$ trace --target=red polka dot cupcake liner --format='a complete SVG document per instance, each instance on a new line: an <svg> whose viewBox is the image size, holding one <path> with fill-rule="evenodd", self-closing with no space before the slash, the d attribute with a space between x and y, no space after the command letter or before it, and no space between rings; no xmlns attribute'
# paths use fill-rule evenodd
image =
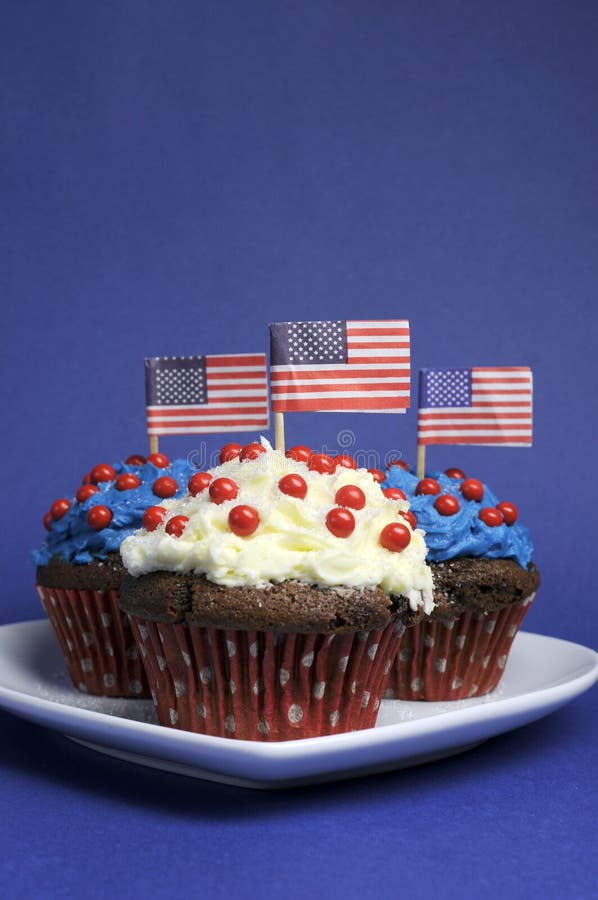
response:
<svg viewBox="0 0 598 900"><path fill-rule="evenodd" d="M68 590L37 585L37 592L60 645L73 685L83 692L97 695L139 698L150 696L144 668L138 652L128 616L119 609L117 590Z"/></svg>
<svg viewBox="0 0 598 900"><path fill-rule="evenodd" d="M159 721L162 725L215 736L257 741L285 741L370 728L375 724L383 691L399 647L403 626L399 623L368 632L324 634L290 634L255 631L222 630L184 624L164 624L132 617L131 623L146 670Z"/></svg>
<svg viewBox="0 0 598 900"><path fill-rule="evenodd" d="M535 596L534 594L521 602L515 603L490 613L464 613L457 618L429 619L406 629L384 693L386 699L438 701L457 700L487 694L496 688L503 674L513 640Z"/></svg>

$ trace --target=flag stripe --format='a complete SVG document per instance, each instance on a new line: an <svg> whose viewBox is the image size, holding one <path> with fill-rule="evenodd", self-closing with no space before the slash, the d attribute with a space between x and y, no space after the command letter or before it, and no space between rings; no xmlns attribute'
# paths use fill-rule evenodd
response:
<svg viewBox="0 0 598 900"><path fill-rule="evenodd" d="M388 398L374 398L370 396L359 398L341 398L337 397L333 399L319 398L312 407L307 407L305 399L285 399L284 404L284 411L301 411L360 412L368 411L377 412L405 412L405 408L397 405L388 407ZM275 412L276 408L273 400L272 407Z"/></svg>

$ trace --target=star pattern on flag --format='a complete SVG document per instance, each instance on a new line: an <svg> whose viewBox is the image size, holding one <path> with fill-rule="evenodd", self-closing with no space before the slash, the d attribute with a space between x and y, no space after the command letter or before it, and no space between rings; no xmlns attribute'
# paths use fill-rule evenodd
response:
<svg viewBox="0 0 598 900"><path fill-rule="evenodd" d="M315 323L305 322L288 323L288 360L290 364L321 363L344 363L346 358L345 341L345 321L324 321Z"/></svg>
<svg viewBox="0 0 598 900"><path fill-rule="evenodd" d="M187 365L183 368L179 359L173 357L172 361L166 359L160 360L154 371L154 402L158 405L183 404L206 404L207 396L204 368L200 360L194 363L193 358L188 358Z"/></svg>
<svg viewBox="0 0 598 900"><path fill-rule="evenodd" d="M467 407L471 405L471 378L469 369L447 369L427 373L426 384L426 401L423 405L430 407L443 407L447 406L458 407Z"/></svg>

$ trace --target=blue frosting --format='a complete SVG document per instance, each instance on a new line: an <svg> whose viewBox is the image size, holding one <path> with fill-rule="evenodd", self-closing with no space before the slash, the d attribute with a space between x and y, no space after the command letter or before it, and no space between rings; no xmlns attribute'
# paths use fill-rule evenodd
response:
<svg viewBox="0 0 598 900"><path fill-rule="evenodd" d="M51 530L40 548L32 552L31 557L34 565L46 565L52 557L58 557L73 563L88 563L95 559L105 559L108 554L118 550L123 540L141 527L143 513L149 506L161 504L162 500L152 492L152 486L156 479L165 475L174 478L179 486L175 498L186 494L188 479L198 470L185 459L172 460L167 468L159 468L149 462L140 467L120 462L112 464L117 476L126 472L132 472L142 480L139 487L122 491L116 489L114 481L97 484L99 491L82 503L73 498L70 508L62 518L51 523ZM94 505L106 505L112 512L113 516L110 525L96 532L87 524L87 513Z"/></svg>
<svg viewBox="0 0 598 900"><path fill-rule="evenodd" d="M511 525L488 526L478 516L480 509L487 507L495 507L499 500L485 484L481 502L464 499L460 491L461 479L450 478L440 471L427 476L438 480L442 493L454 495L459 500L460 508L456 514L449 516L442 515L433 507L437 496L428 494L416 495L415 490L420 479L412 472L393 465L388 470L386 481L380 486L399 488L404 491L417 520L417 526L426 531L425 540L428 547L427 561L441 561L465 556L499 558L513 558L525 569L532 559L533 547L530 540L528 530L517 521Z"/></svg>

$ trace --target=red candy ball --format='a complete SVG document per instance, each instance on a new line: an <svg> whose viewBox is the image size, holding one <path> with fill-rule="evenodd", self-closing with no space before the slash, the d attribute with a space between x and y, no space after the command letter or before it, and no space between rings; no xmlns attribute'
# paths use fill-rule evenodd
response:
<svg viewBox="0 0 598 900"><path fill-rule="evenodd" d="M187 485L189 493L193 496L196 496L208 487L214 477L209 472L199 472L191 476Z"/></svg>
<svg viewBox="0 0 598 900"><path fill-rule="evenodd" d="M336 469L336 464L330 456L326 454L321 453L319 454L313 454L308 463L308 468L321 474L333 474Z"/></svg>
<svg viewBox="0 0 598 900"><path fill-rule="evenodd" d="M392 466L396 466L405 470L409 470L409 464L402 460L398 459L394 460L393 460L387 465Z"/></svg>
<svg viewBox="0 0 598 900"><path fill-rule="evenodd" d="M243 448L241 444L232 442L234 443L228 443L221 448L219 455L219 460L220 464L230 461L239 456Z"/></svg>
<svg viewBox="0 0 598 900"><path fill-rule="evenodd" d="M151 463L155 466L159 468L166 468L170 465L170 461L168 457L163 454L159 453L152 453L147 457L147 461Z"/></svg>
<svg viewBox="0 0 598 900"><path fill-rule="evenodd" d="M244 446L240 454L240 461L254 460L267 451L265 449L260 443L254 442Z"/></svg>
<svg viewBox="0 0 598 900"><path fill-rule="evenodd" d="M155 480L152 486L152 492L157 496L163 498L168 498L174 496L178 490L178 485L175 479L169 476L161 476Z"/></svg>
<svg viewBox="0 0 598 900"><path fill-rule="evenodd" d="M372 476L377 483L380 484L386 480L386 475L381 469L371 468L367 470Z"/></svg>
<svg viewBox="0 0 598 900"><path fill-rule="evenodd" d="M503 517L501 512L497 509L493 507L485 507L479 511L478 516L487 526L494 527L503 524Z"/></svg>
<svg viewBox="0 0 598 900"><path fill-rule="evenodd" d="M146 459L144 456L137 454L133 454L125 460L126 464L133 466L141 467L146 464Z"/></svg>
<svg viewBox="0 0 598 900"><path fill-rule="evenodd" d="M338 489L335 495L335 503L340 507L349 508L359 510L364 508L366 504L366 496L362 489L355 485L348 484Z"/></svg>
<svg viewBox="0 0 598 900"><path fill-rule="evenodd" d="M165 508L158 506L150 506L144 512L142 520L143 527L148 531L154 531L163 521L167 514L167 510Z"/></svg>
<svg viewBox="0 0 598 900"><path fill-rule="evenodd" d="M81 482L83 485L90 484L91 482L91 472L87 472L83 477Z"/></svg>
<svg viewBox="0 0 598 900"><path fill-rule="evenodd" d="M110 464L102 463L97 465L91 470L90 477L92 483L97 484L103 482L113 481L116 477L116 471Z"/></svg>
<svg viewBox="0 0 598 900"><path fill-rule="evenodd" d="M460 507L458 499L454 496L450 494L440 494L434 502L434 507L438 513L444 516L450 516L454 515L459 511Z"/></svg>
<svg viewBox="0 0 598 900"><path fill-rule="evenodd" d="M281 478L278 483L279 490L286 495L300 499L304 499L307 494L308 488L307 484L303 477L294 473L289 473Z"/></svg>
<svg viewBox="0 0 598 900"><path fill-rule="evenodd" d="M484 490L483 484L479 480L472 478L466 478L460 486L460 490L465 499L478 502L482 501Z"/></svg>
<svg viewBox="0 0 598 900"><path fill-rule="evenodd" d="M407 498L405 494L401 489L397 488L386 488L382 490L384 496L391 500L406 500Z"/></svg>
<svg viewBox="0 0 598 900"><path fill-rule="evenodd" d="M441 493L441 487L437 480L432 478L427 477L420 480L417 485L415 491L416 495L435 495Z"/></svg>
<svg viewBox="0 0 598 900"><path fill-rule="evenodd" d="M45 527L48 531L51 531L52 516L50 511L47 511L43 518L43 523Z"/></svg>
<svg viewBox="0 0 598 900"><path fill-rule="evenodd" d="M355 460L350 456L346 454L339 454L334 457L334 462L339 466L346 468L355 470L357 468L357 464Z"/></svg>
<svg viewBox="0 0 598 900"><path fill-rule="evenodd" d="M499 502L496 507L501 512L504 521L507 526L514 524L518 517L518 511L516 506L512 503L504 501L505 502Z"/></svg>
<svg viewBox="0 0 598 900"><path fill-rule="evenodd" d="M88 484L83 484L78 490L76 495L76 499L79 503L83 503L92 496L96 493L98 493L99 489L96 485Z"/></svg>
<svg viewBox="0 0 598 900"><path fill-rule="evenodd" d="M189 520L187 516L183 515L177 515L169 519L165 527L166 533L175 537L179 537L182 535Z"/></svg>
<svg viewBox="0 0 598 900"><path fill-rule="evenodd" d="M390 523L383 528L380 534L379 543L386 549L392 552L399 552L405 549L409 544L411 540L411 532L407 526L397 523Z"/></svg>
<svg viewBox="0 0 598 900"><path fill-rule="evenodd" d="M101 505L96 505L89 510L87 514L87 520L88 524L92 529L97 531L101 530L109 525L112 519L112 512L107 506Z"/></svg>
<svg viewBox="0 0 598 900"><path fill-rule="evenodd" d="M209 494L212 501L218 505L226 501L233 500L238 496L239 488L237 484L231 479L225 477L221 477L212 481L209 486Z"/></svg>
<svg viewBox="0 0 598 900"><path fill-rule="evenodd" d="M313 454L311 449L304 445L297 445L292 447L286 452L285 456L299 462L303 462L308 463Z"/></svg>
<svg viewBox="0 0 598 900"><path fill-rule="evenodd" d="M66 513L70 509L71 503L68 499L64 498L60 498L53 503L50 508L50 512L53 519L56 521L60 520Z"/></svg>
<svg viewBox="0 0 598 900"><path fill-rule="evenodd" d="M410 510L401 512L400 513L401 516L410 523L412 529L415 529L417 526L417 520L415 514Z"/></svg>
<svg viewBox="0 0 598 900"><path fill-rule="evenodd" d="M237 535L243 537L247 537L254 533L260 524L259 515L256 509L248 505L239 505L232 508L229 513L228 522L231 531Z"/></svg>
<svg viewBox="0 0 598 900"><path fill-rule="evenodd" d="M136 488L141 485L141 479L133 473L123 473L117 477L115 487L120 491L124 491Z"/></svg>
<svg viewBox="0 0 598 900"><path fill-rule="evenodd" d="M355 520L353 515L350 510L344 507L335 507L329 511L326 517L326 525L328 529L335 537L342 538L346 538L350 536L354 530L355 526Z"/></svg>
<svg viewBox="0 0 598 900"><path fill-rule="evenodd" d="M452 479L465 479L467 475L459 468L453 467L445 470L445 474Z"/></svg>

